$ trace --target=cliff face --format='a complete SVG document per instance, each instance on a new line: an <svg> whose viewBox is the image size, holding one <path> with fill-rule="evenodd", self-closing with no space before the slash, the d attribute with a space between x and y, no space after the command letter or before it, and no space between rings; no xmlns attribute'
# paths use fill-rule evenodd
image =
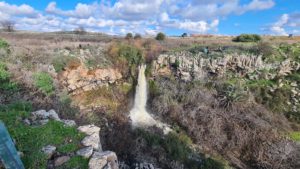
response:
<svg viewBox="0 0 300 169"><path fill-rule="evenodd" d="M116 69L111 68L101 69L96 69L90 70L85 67L82 65L74 69L68 69L61 73L62 84L63 84L67 87L68 91L72 93L73 94L77 94L84 91L90 91L97 88L102 86L106 86L110 84L116 83L122 79L122 76L120 72Z"/></svg>

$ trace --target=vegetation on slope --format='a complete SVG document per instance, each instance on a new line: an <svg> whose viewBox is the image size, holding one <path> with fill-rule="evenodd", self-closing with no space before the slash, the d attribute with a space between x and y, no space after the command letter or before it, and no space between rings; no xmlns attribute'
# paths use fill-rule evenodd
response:
<svg viewBox="0 0 300 169"><path fill-rule="evenodd" d="M234 38L233 39L234 42L257 42L261 40L262 39L259 35L255 34L242 34Z"/></svg>
<svg viewBox="0 0 300 169"><path fill-rule="evenodd" d="M46 168L47 162L48 160L46 155L41 151L42 147L49 145L53 145L58 148L58 152L63 153L71 153L80 148L80 141L83 139L84 135L78 133L77 129L73 127L64 127L63 123L59 122L51 121L45 125L41 126L31 126L25 125L22 119L28 118L30 114L29 115L30 108L27 104L23 105L19 103L20 104L12 104L4 108L0 108L0 118L4 123L8 129L11 136L15 141L17 149L24 154L22 160L26 168L31 169L42 168ZM86 160L77 157L73 157L75 161L71 161L71 163L75 163L79 166L86 165ZM73 164L65 164L67 165L76 166Z"/></svg>

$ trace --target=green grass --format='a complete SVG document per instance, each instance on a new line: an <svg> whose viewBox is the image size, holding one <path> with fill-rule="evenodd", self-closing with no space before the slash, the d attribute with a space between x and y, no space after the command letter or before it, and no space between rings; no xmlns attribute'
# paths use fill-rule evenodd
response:
<svg viewBox="0 0 300 169"><path fill-rule="evenodd" d="M292 140L298 142L300 142L300 132L291 132L289 135Z"/></svg>
<svg viewBox="0 0 300 169"><path fill-rule="evenodd" d="M51 76L48 73L44 72L41 72L34 74L34 85L45 94L48 95L48 96L53 94L54 90L53 80Z"/></svg>
<svg viewBox="0 0 300 169"><path fill-rule="evenodd" d="M75 156L71 158L68 162L57 168L58 169L87 169L88 167L88 159L86 159L82 157L78 156Z"/></svg>
<svg viewBox="0 0 300 169"><path fill-rule="evenodd" d="M84 135L78 132L76 128L70 127L64 127L61 122L51 121L45 125L41 126L28 126L23 123L21 119L29 116L29 113L24 111L18 110L18 108L14 108L0 113L0 118L4 123L8 129L11 136L16 142L17 149L25 154L23 158L22 156L22 160L25 166L25 168L29 169L46 168L47 158L41 151L42 147L49 145L53 145L57 147L57 150L65 153L74 151L79 149L80 143ZM72 165L76 164L78 160L74 159L73 161L69 162L71 166ZM66 144L70 144L70 146L66 146Z"/></svg>

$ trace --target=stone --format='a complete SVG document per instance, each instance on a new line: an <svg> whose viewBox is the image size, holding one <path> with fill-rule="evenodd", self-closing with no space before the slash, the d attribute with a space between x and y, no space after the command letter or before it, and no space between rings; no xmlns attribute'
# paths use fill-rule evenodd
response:
<svg viewBox="0 0 300 169"><path fill-rule="evenodd" d="M56 150L56 147L51 145L48 145L42 148L42 152L46 154L48 157L48 158L52 156Z"/></svg>
<svg viewBox="0 0 300 169"><path fill-rule="evenodd" d="M73 120L62 120L64 124L64 126L71 127L72 127L76 126L76 122Z"/></svg>
<svg viewBox="0 0 300 169"><path fill-rule="evenodd" d="M63 156L56 158L54 161L54 166L56 167L60 166L70 160L70 157L68 156Z"/></svg>
<svg viewBox="0 0 300 169"><path fill-rule="evenodd" d="M43 119L45 120L40 120L36 122L40 125L45 125L50 121L47 119Z"/></svg>
<svg viewBox="0 0 300 169"><path fill-rule="evenodd" d="M24 153L20 151L17 152L17 153L20 157L24 157Z"/></svg>
<svg viewBox="0 0 300 169"><path fill-rule="evenodd" d="M94 125L84 125L86 126L82 126L78 127L78 129L79 131L88 135L92 135L94 133L99 133L100 132L100 128Z"/></svg>
<svg viewBox="0 0 300 169"><path fill-rule="evenodd" d="M103 152L95 152L90 160L89 165L89 169L101 169L105 167L107 168L114 169L119 169L119 167L117 157L115 153L111 151L107 151Z"/></svg>
<svg viewBox="0 0 300 169"><path fill-rule="evenodd" d="M82 141L81 140L82 145L87 146L91 146L94 148L92 149L99 150L101 151L102 149L100 141L99 133L94 133L94 134L86 136Z"/></svg>
<svg viewBox="0 0 300 169"><path fill-rule="evenodd" d="M28 120L27 118L23 120L24 124L27 125L31 125L31 121L30 123L29 118Z"/></svg>
<svg viewBox="0 0 300 169"><path fill-rule="evenodd" d="M107 162L105 159L100 158L96 157L92 157L89 162L89 169L102 169L106 166Z"/></svg>
<svg viewBox="0 0 300 169"><path fill-rule="evenodd" d="M31 112L32 118L33 120L40 119L47 119L49 117L49 113L47 111L43 110L37 110L39 111Z"/></svg>
<svg viewBox="0 0 300 169"><path fill-rule="evenodd" d="M81 149L76 152L76 154L85 158L88 158L92 155L93 151L93 147L91 146L87 147Z"/></svg>
<svg viewBox="0 0 300 169"><path fill-rule="evenodd" d="M48 111L48 118L58 121L61 121L58 115L55 111L55 110L52 109Z"/></svg>

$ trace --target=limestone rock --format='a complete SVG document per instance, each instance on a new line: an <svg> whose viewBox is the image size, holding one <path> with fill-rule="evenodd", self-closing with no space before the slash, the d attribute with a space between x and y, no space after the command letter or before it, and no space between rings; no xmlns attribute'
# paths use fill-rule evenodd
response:
<svg viewBox="0 0 300 169"><path fill-rule="evenodd" d="M94 157L96 158L92 157L89 162L89 169L102 169L106 166L107 162L105 159Z"/></svg>
<svg viewBox="0 0 300 169"><path fill-rule="evenodd" d="M88 135L91 135L95 133L99 133L100 132L100 128L94 125L86 125L84 126L79 126L78 129L79 131Z"/></svg>
<svg viewBox="0 0 300 169"><path fill-rule="evenodd" d="M37 124L40 125L45 125L50 121L47 119L43 119L45 120L41 120L37 121Z"/></svg>
<svg viewBox="0 0 300 169"><path fill-rule="evenodd" d="M42 152L44 153L49 157L51 157L54 153L56 149L56 147L51 145L48 145L42 148Z"/></svg>
<svg viewBox="0 0 300 169"><path fill-rule="evenodd" d="M93 147L91 146L87 147L81 149L76 152L76 154L85 158L88 158L92 155L93 151Z"/></svg>
<svg viewBox="0 0 300 169"><path fill-rule="evenodd" d="M54 161L54 165L55 167L60 166L70 160L70 157L68 156L63 156L56 158Z"/></svg>
<svg viewBox="0 0 300 169"><path fill-rule="evenodd" d="M24 124L29 125L31 125L31 121L30 123L29 118L28 120L27 118L23 120Z"/></svg>
<svg viewBox="0 0 300 169"><path fill-rule="evenodd" d="M103 69L98 69L90 70L84 66L82 65L74 69L67 70L62 73L64 83L70 92L71 91L72 93L78 90L89 91L97 88L98 87L104 85L102 84L114 83L121 79L122 77L121 73L116 69L111 68Z"/></svg>
<svg viewBox="0 0 300 169"><path fill-rule="evenodd" d="M101 151L102 149L100 141L99 133L94 133L91 135L87 136L81 141L82 145L87 146L91 146L94 148L92 149L99 150Z"/></svg>
<svg viewBox="0 0 300 169"><path fill-rule="evenodd" d="M117 157L115 153L110 151L106 151L104 152L94 152L93 156L92 157L89 162L89 169L103 169L105 167L112 169L119 169L118 164L118 162Z"/></svg>
<svg viewBox="0 0 300 169"><path fill-rule="evenodd" d="M76 126L76 122L73 120L62 120L64 124L64 126L71 127L72 127Z"/></svg>
<svg viewBox="0 0 300 169"><path fill-rule="evenodd" d="M49 117L49 113L45 110L37 110L39 111L31 112L32 118L33 120L40 119L47 119Z"/></svg>
<svg viewBox="0 0 300 169"><path fill-rule="evenodd" d="M48 111L48 118L58 121L60 121L60 119L58 115L55 111L55 110L52 109Z"/></svg>

